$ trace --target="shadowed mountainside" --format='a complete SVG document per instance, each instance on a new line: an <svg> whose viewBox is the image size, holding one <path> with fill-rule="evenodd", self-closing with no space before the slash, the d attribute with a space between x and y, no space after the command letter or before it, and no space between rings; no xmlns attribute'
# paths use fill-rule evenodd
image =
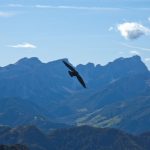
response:
<svg viewBox="0 0 150 150"><path fill-rule="evenodd" d="M10 128L6 130L6 126L4 131L6 132L1 132L0 137L0 144L15 144L13 143L23 144L27 145L31 150L51 150L49 149L56 150L77 150L75 149L82 150L149 150L150 142L150 134L148 133L144 133L140 135L135 136L116 129L106 128L100 129L102 128L95 128L86 126L70 128L66 129L58 129L49 133L49 135L42 133L39 129L34 126L21 126L23 127L11 128ZM1 126L1 131L2 131L2 127Z"/></svg>
<svg viewBox="0 0 150 150"><path fill-rule="evenodd" d="M0 145L0 150L29 150L27 147L22 145L17 144L15 145Z"/></svg>
<svg viewBox="0 0 150 150"><path fill-rule="evenodd" d="M103 66L90 63L76 66L77 69L83 77L87 85L88 89L83 89L79 82L74 78L70 78L68 71L62 62L62 60L58 60L46 63L42 63L38 58L24 58L13 64L0 68L0 124L13 126L21 125L34 124L44 130L47 130L53 128L65 127L65 124L88 125L100 127L114 127L137 133L150 130L148 125L150 121L149 119L150 111L148 107L150 103L149 99L150 95L150 73L145 65L139 56L135 56L128 58L120 58ZM66 58L65 61L69 61ZM55 124L54 122L60 122Z"/></svg>

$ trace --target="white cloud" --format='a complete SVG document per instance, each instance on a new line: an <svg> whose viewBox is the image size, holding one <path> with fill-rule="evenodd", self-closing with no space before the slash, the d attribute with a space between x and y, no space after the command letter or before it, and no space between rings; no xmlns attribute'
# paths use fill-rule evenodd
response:
<svg viewBox="0 0 150 150"><path fill-rule="evenodd" d="M141 24L134 22L127 22L117 25L117 28L118 30L125 39L129 39L133 40L131 39L136 39L143 35L146 35L150 33L150 29L146 27Z"/></svg>
<svg viewBox="0 0 150 150"><path fill-rule="evenodd" d="M8 7L25 7L21 4L8 4Z"/></svg>
<svg viewBox="0 0 150 150"><path fill-rule="evenodd" d="M150 62L150 58L145 58L146 63L147 62Z"/></svg>
<svg viewBox="0 0 150 150"><path fill-rule="evenodd" d="M16 15L14 13L4 12L0 12L0 17L10 17Z"/></svg>
<svg viewBox="0 0 150 150"><path fill-rule="evenodd" d="M47 8L52 9L67 9L82 10L97 10L106 11L110 11L123 10L119 8L112 8L114 7L110 8L112 7L94 7L80 6L74 6L60 5L55 5L57 6L51 5L35 5L36 8L45 8L49 9Z"/></svg>
<svg viewBox="0 0 150 150"><path fill-rule="evenodd" d="M122 51L120 51L119 54L121 54L121 55L125 53Z"/></svg>
<svg viewBox="0 0 150 150"><path fill-rule="evenodd" d="M49 9L67 9L82 10L90 10L97 11L95 10L102 11L119 11L124 10L124 9L117 7L102 7L92 6L94 7L86 6L81 6L65 5L45 5L41 4L33 5L25 5L12 3L12 4L5 5L1 5L0 7L21 7L30 8L34 8Z"/></svg>
<svg viewBox="0 0 150 150"><path fill-rule="evenodd" d="M36 48L38 47L30 43L21 43L23 44L11 45L8 47L17 48Z"/></svg>
<svg viewBox="0 0 150 150"><path fill-rule="evenodd" d="M150 51L150 48L147 48L135 46L123 43L120 44L126 47L131 48L135 50L148 51Z"/></svg>
<svg viewBox="0 0 150 150"><path fill-rule="evenodd" d="M130 54L138 55L141 54L137 51L133 50L134 51L130 51Z"/></svg>
<svg viewBox="0 0 150 150"><path fill-rule="evenodd" d="M35 5L36 8L53 8L53 6L49 5Z"/></svg>

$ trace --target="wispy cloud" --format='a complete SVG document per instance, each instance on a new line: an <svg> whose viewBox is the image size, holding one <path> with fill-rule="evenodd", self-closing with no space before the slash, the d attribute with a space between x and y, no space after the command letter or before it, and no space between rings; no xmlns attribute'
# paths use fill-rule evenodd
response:
<svg viewBox="0 0 150 150"><path fill-rule="evenodd" d="M16 48L37 48L37 46L33 44L25 42L25 43L18 44L16 45L9 45L9 47Z"/></svg>
<svg viewBox="0 0 150 150"><path fill-rule="evenodd" d="M0 12L0 17L10 17L16 15L14 13L6 12Z"/></svg>
<svg viewBox="0 0 150 150"><path fill-rule="evenodd" d="M24 7L24 5L20 4L8 4L8 7Z"/></svg>
<svg viewBox="0 0 150 150"><path fill-rule="evenodd" d="M118 54L122 54L121 55L125 53L123 51L119 51Z"/></svg>
<svg viewBox="0 0 150 150"><path fill-rule="evenodd" d="M95 10L110 11L121 10L123 10L119 8L107 7L94 7L80 6L74 6L60 5L55 6L53 5L35 5L36 8L41 8L45 9L43 8L48 9L67 9L82 10Z"/></svg>
<svg viewBox="0 0 150 150"><path fill-rule="evenodd" d="M146 63L147 62L150 62L150 58L145 58Z"/></svg>
<svg viewBox="0 0 150 150"><path fill-rule="evenodd" d="M127 22L117 25L117 28L118 30L125 39L129 39L133 40L131 39L136 39L142 36L143 35L145 35L150 34L150 29L146 27L141 24L134 22Z"/></svg>
<svg viewBox="0 0 150 150"><path fill-rule="evenodd" d="M130 54L138 55L141 54L137 51L134 50L130 51Z"/></svg>
<svg viewBox="0 0 150 150"><path fill-rule="evenodd" d="M30 5L25 5L17 3L9 3L11 4L4 5L0 5L0 7L24 7L29 8L27 7L32 8L30 7L35 8L43 8L58 9L76 9L80 10L78 9L83 10L105 10L112 11L116 10L114 11L118 10L116 11L121 10L128 10L126 11L131 10L148 10L148 11L150 10L149 7L120 7L122 8L118 7L104 7L92 6L94 7L90 6L92 7L86 6L82 6L66 5L47 5L49 4L45 5L44 4Z"/></svg>
<svg viewBox="0 0 150 150"><path fill-rule="evenodd" d="M102 7L92 6L94 7L90 6L92 7L88 6L81 6L65 5L45 5L41 4L33 5L29 5L17 4L13 3L11 4L5 5L1 5L0 7L9 7L20 8L18 7L27 8L32 8L47 9L66 9L70 10L68 9L73 10L86 10L97 11L95 10L100 11L119 11L124 10L124 8L114 7Z"/></svg>
<svg viewBox="0 0 150 150"><path fill-rule="evenodd" d="M146 51L150 51L150 48L145 48L131 45L123 43L120 44L128 48L130 48L136 50Z"/></svg>

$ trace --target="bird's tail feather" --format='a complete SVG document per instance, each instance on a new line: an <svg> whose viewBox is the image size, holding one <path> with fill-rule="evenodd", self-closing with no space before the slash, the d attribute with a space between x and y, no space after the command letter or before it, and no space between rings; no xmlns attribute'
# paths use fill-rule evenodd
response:
<svg viewBox="0 0 150 150"><path fill-rule="evenodd" d="M72 71L68 71L69 74L72 78L74 76Z"/></svg>

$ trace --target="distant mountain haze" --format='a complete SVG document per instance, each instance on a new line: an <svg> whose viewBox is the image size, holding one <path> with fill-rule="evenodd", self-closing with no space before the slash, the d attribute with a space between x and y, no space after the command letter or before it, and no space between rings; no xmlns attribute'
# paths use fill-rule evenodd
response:
<svg viewBox="0 0 150 150"><path fill-rule="evenodd" d="M34 124L44 131L57 128L69 127L71 125L87 125L99 127L113 127L125 130L134 133L139 133L150 130L150 118L149 120L150 112L150 73L145 64L144 64L139 56L135 56L127 58L119 58L111 62L104 66L98 65L94 65L92 62L85 65L80 64L75 67L77 71L81 74L87 85L87 89L84 89L76 79L70 77L67 69L62 62L62 60L69 62L67 58L45 63L41 62L37 57L30 58L24 58L13 64L0 68L0 124L14 127L20 125Z"/></svg>

